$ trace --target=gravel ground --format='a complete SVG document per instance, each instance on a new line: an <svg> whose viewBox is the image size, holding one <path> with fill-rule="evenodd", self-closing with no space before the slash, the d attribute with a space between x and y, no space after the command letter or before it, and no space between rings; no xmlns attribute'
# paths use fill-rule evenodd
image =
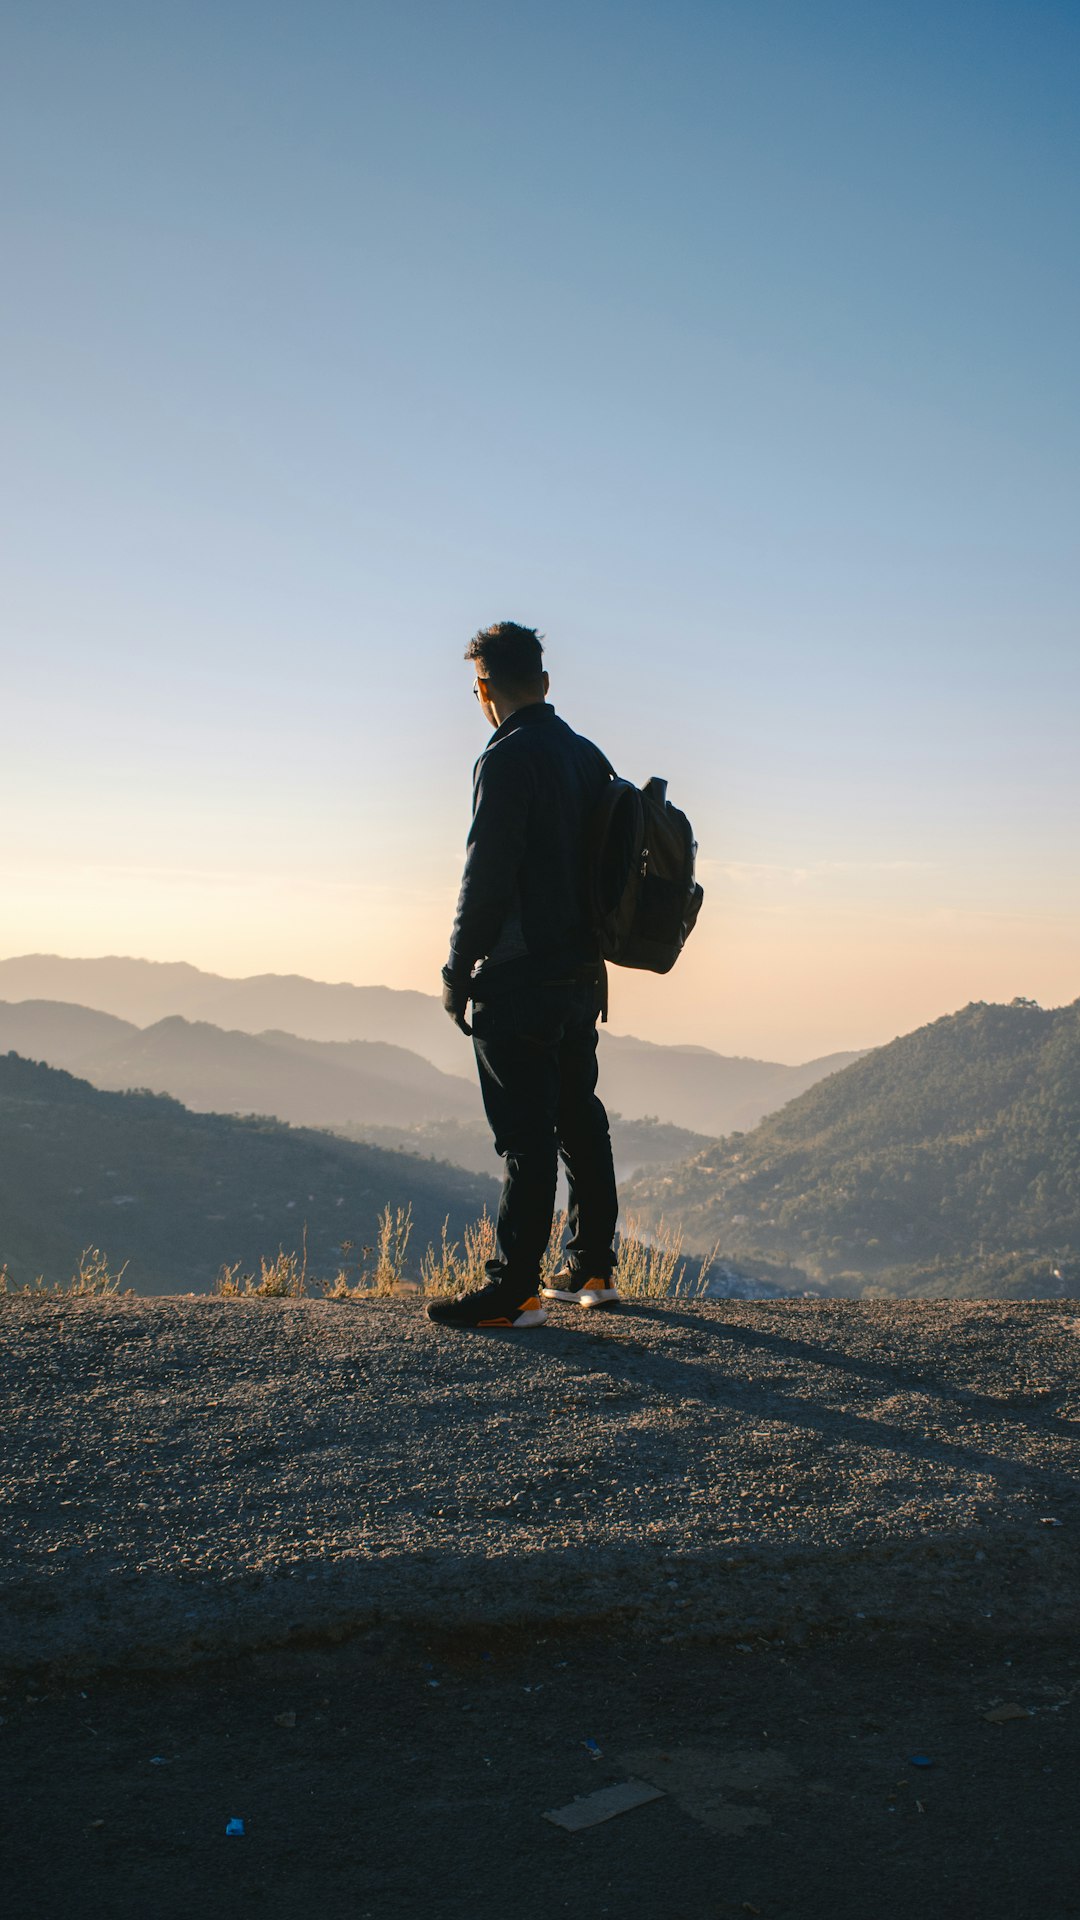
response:
<svg viewBox="0 0 1080 1920"><path fill-rule="evenodd" d="M177 1665L231 1650L342 1637L381 1621L461 1628L606 1616L666 1644L702 1637L798 1642L839 1624L995 1623L995 1630L1067 1632L1075 1626L1080 1518L1080 1323L1074 1303L670 1303L587 1316L566 1306L533 1333L469 1335L432 1327L417 1300L364 1304L180 1298L58 1301L9 1298L0 1310L0 1392L8 1415L2 1468L4 1665L10 1671Z"/></svg>

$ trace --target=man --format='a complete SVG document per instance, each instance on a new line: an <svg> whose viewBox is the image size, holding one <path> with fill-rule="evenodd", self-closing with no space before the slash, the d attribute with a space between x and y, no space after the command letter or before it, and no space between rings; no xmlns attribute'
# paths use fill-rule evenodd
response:
<svg viewBox="0 0 1080 1920"><path fill-rule="evenodd" d="M443 1005L463 1032L472 1036L484 1105L505 1170L496 1228L497 1255L487 1262L488 1283L470 1293L430 1303L431 1320L458 1327L529 1327L547 1319L539 1288L540 1264L552 1230L558 1155L567 1170L569 1230L565 1267L543 1294L591 1307L617 1304L614 1243L618 1208L607 1114L597 1095L596 1022L602 1005L602 963L589 915L588 823L610 775L602 753L564 723L546 699L550 684L537 631L503 621L475 635L465 652L476 673L472 689L494 733L473 771L473 816L448 961L443 970Z"/></svg>

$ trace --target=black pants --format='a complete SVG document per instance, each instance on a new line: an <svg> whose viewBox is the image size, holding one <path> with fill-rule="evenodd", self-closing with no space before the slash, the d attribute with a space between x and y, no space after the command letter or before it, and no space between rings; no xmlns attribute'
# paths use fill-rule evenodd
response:
<svg viewBox="0 0 1080 1920"><path fill-rule="evenodd" d="M528 1293L536 1290L540 1260L551 1236L559 1156L569 1180L567 1263L590 1278L608 1278L614 1267L618 1205L607 1114L596 1093L598 986L559 982L502 990L473 1003L472 1018L475 1051L484 1105L505 1170L496 1228L498 1256L486 1263L490 1279L505 1278Z"/></svg>

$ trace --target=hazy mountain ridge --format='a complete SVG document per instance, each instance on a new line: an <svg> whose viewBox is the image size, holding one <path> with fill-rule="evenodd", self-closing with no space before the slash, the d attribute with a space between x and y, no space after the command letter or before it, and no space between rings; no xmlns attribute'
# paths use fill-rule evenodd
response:
<svg viewBox="0 0 1080 1920"><path fill-rule="evenodd" d="M448 1213L452 1238L497 1198L496 1182L454 1168L270 1121L192 1113L173 1098L145 1093L104 1092L67 1073L8 1054L0 1056L0 1267L6 1261L14 1282L67 1278L85 1245L103 1247L114 1266L131 1261L126 1283L145 1293L208 1290L223 1262L238 1260L254 1270L260 1255L301 1248L305 1223L310 1264L319 1275L336 1270L342 1241L371 1245L381 1207L413 1204L414 1227L410 1256L438 1238Z"/></svg>
<svg viewBox="0 0 1080 1920"><path fill-rule="evenodd" d="M809 1089L745 1136L728 1136L669 1175L640 1177L623 1199L648 1217L682 1224L689 1245L703 1251L719 1240L722 1255L751 1262L755 1257L845 1292L875 1285L896 1293L1037 1297L1072 1291L1080 1284L1080 1002L1052 1011L1017 1001L1011 1007L976 1003L882 1047Z"/></svg>
<svg viewBox="0 0 1080 1920"><path fill-rule="evenodd" d="M441 1072L418 1054L378 1041L319 1042L276 1031L254 1036L172 1016L144 1029L107 1014L54 1002L0 1003L0 1047L80 1075L106 1091L143 1090L170 1095L195 1111L267 1115L295 1125L329 1127L351 1139L441 1160L487 1176L501 1177L502 1167L484 1117L478 1085ZM612 1132L617 1174L624 1180L644 1166L671 1166L707 1144L708 1136L652 1119L626 1121L612 1113Z"/></svg>
<svg viewBox="0 0 1080 1920"><path fill-rule="evenodd" d="M299 976L267 975L235 980L200 972L186 963L161 963L122 958L82 960L51 956L26 956L0 961L0 998L9 1002L73 1002L144 1028L173 1016L255 1036L267 1042L390 1043L421 1057L445 1074L468 1083L476 1112L472 1047L446 1017L438 997L407 990L314 982ZM724 1055L698 1045L666 1045L600 1028L601 1093L608 1107L630 1117L650 1117L710 1137L750 1126L827 1073L857 1057L850 1052L795 1066ZM80 1071L85 1056L61 1056L44 1043L28 1043L9 1025L7 1045ZM345 1116L395 1124L419 1122L448 1111L444 1105L430 1113ZM240 1108L251 1109L254 1094L239 1098Z"/></svg>
<svg viewBox="0 0 1080 1920"><path fill-rule="evenodd" d="M0 961L0 997L12 1001L37 1000L71 1001L145 1027L173 1015L253 1034L278 1029L311 1040L378 1040L419 1052L445 1072L468 1077L472 1071L472 1060L460 1034L449 1023L437 996L404 989L312 981L302 976L268 974L233 979L203 971L184 962L155 962L122 956L83 959L51 955L26 955Z"/></svg>
<svg viewBox="0 0 1080 1920"><path fill-rule="evenodd" d="M197 1111L270 1114L291 1124L318 1125L367 1122L408 1126L427 1120L474 1117L480 1110L478 1089L407 1050L382 1041L318 1042L274 1032L254 1035L172 1015L145 1029L108 1015L48 1002L0 1003L0 1050L10 1050L80 1074L105 1090L145 1089L171 1095Z"/></svg>
<svg viewBox="0 0 1080 1920"><path fill-rule="evenodd" d="M0 1001L0 1052L14 1051L29 1059L36 1059L70 1072L78 1072L84 1061L91 1060L142 1031L138 1026L113 1014L81 1005L59 1001L34 999L15 1003Z"/></svg>
<svg viewBox="0 0 1080 1920"><path fill-rule="evenodd" d="M745 1130L822 1078L860 1058L857 1052L840 1053L795 1066L719 1054L703 1047L662 1044L602 1031L600 1042L601 1091L607 1105L626 1114L644 1114L713 1137L735 1130Z"/></svg>

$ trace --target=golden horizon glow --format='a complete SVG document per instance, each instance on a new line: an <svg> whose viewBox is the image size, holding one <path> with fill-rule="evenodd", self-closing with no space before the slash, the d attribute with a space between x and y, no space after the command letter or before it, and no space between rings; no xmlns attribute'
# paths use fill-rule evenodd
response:
<svg viewBox="0 0 1080 1920"><path fill-rule="evenodd" d="M732 880L706 862L707 910L673 973L662 977L611 969L611 1031L661 1043L704 1045L719 1052L799 1063L828 1053L873 1047L975 1000L1007 1001L1021 994L1047 1005L1065 1004L1080 995L1080 924L1068 915L951 908L924 897L862 900L833 886L832 898L798 874L740 873ZM455 896L455 883L407 892L320 877L58 865L49 870L4 872L3 957L45 952L74 956L126 955L158 961L183 961L226 977L292 972L325 981L407 988L437 995Z"/></svg>

